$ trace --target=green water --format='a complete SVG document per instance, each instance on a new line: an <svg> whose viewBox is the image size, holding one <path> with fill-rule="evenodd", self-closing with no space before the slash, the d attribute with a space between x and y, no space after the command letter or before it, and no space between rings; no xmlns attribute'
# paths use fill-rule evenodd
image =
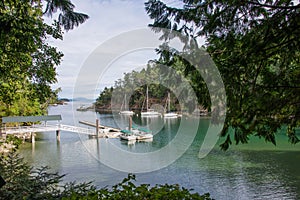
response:
<svg viewBox="0 0 300 200"><path fill-rule="evenodd" d="M193 142L183 155L169 165L156 171L144 173L137 173L137 183L161 184L168 183L178 183L185 188L193 188L195 192L203 193L209 192L214 199L300 199L300 146L289 144L285 135L280 133L277 137L277 146L267 143L260 139L252 138L248 144L233 146L226 152L221 151L217 144L206 157L199 159L198 154L209 124L209 119L200 120L198 132ZM89 139L85 136L67 132L61 132L61 143L56 142L55 133L40 133L34 146L27 144L22 147L21 152L25 159L34 166L49 165L53 171L57 171L66 175L65 181L93 181L98 187L111 186L121 181L128 174L111 168L103 164L100 159L103 152L102 147L107 144L112 145L122 150L135 153L141 153L154 152L168 145L176 136L181 120L190 120L189 123L197 123L191 119L178 119L166 121L159 119L146 120L136 117L133 122L142 126L150 123L153 130L157 127L162 128L154 137L153 142L129 144L118 139ZM111 115L101 115L89 112L76 113L76 118L73 122L74 110L71 105L52 107L48 114L63 114L63 124L77 124L77 117L81 120L94 121L97 116L102 124L116 126L116 120L120 122L119 126L127 126L127 119L116 119ZM121 160L118 154L112 154L110 159ZM168 159L168 155L164 155L161 159ZM170 152L169 157L173 156L174 152ZM155 165L158 163L149 163Z"/></svg>

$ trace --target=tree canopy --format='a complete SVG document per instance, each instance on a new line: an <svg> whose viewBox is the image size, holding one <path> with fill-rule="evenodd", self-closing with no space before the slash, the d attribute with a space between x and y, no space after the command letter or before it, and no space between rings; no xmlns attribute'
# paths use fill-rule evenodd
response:
<svg viewBox="0 0 300 200"><path fill-rule="evenodd" d="M146 89L148 86L149 104L149 108L153 104L159 104L163 106L166 104L167 93L168 91L172 95L171 102L171 110L182 111L178 109L178 97L180 100L180 96L176 97L172 92L175 86L168 88L168 89L160 83L166 82L175 77L169 74L168 78L164 80L161 79L167 76L163 74L168 72L163 69L163 68L155 64L150 61L146 68L144 68L140 71L133 71L129 73L124 73L124 78L116 80L114 86L109 88L105 87L103 91L101 91L99 96L97 99L95 104L98 111L102 108L107 108L111 107L110 110L114 110L119 111L122 109L122 106L125 102L124 98L126 97L126 101L128 104L130 110L134 109L135 110L141 111L142 109L146 110L145 99L146 101ZM124 94L128 94L127 96Z"/></svg>
<svg viewBox="0 0 300 200"><path fill-rule="evenodd" d="M63 34L62 29L68 30L73 28L86 20L89 16L74 11L74 5L68 0L60 1L21 0L23 1L3 0L0 3L0 92L0 116L15 115L33 115L42 114L46 109L51 99L56 98L57 91L52 91L50 84L56 83L56 67L60 64L63 54L57 48L52 46L47 43L47 38L62 39ZM58 20L54 20L52 25L46 24L43 19L43 14L50 15L55 12L60 12ZM45 12L42 8L45 2Z"/></svg>
<svg viewBox="0 0 300 200"><path fill-rule="evenodd" d="M236 143L247 143L250 135L262 137L267 141L276 144L276 134L283 126L287 126L286 133L289 137L290 142L294 144L300 141L295 133L300 124L300 17L300 4L295 4L295 1L285 0L279 1L267 0L237 1L231 0L227 1L189 0L183 0L183 7L173 7L157 0L149 0L145 5L146 11L153 22L150 26L156 31L160 28L177 31L195 41L199 37L205 37L206 41L204 47L213 59L221 74L225 86L227 98L227 109L225 125L221 135L226 138L221 146L223 149L227 149L234 139ZM164 63L172 63L173 59L178 59L178 55L169 52L161 51ZM182 61L182 68L185 68L186 74L192 74L189 64ZM173 35L168 35L168 31L162 31L165 39L172 39ZM200 81L198 85L199 90L206 91ZM234 128L234 134L229 134L229 127Z"/></svg>

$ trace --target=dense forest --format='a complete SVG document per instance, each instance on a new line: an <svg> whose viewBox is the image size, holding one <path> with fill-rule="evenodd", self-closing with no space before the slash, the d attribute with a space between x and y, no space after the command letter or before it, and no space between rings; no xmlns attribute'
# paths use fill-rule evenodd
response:
<svg viewBox="0 0 300 200"><path fill-rule="evenodd" d="M116 80L114 86L109 88L105 87L101 92L95 103L96 111L101 112L112 110L117 112L125 108L126 103L126 109L132 110L139 112L146 109L146 94L148 88L148 101L149 103L148 108L156 105L156 109L162 112L168 111L190 113L197 109L205 110L204 106L198 106L198 103L205 103L204 105L208 108L210 98L205 99L203 93L208 91L199 91L197 99L195 99L189 98L189 91L188 87L183 87L187 84L192 85L194 91L197 90L197 85L202 79L200 75L195 72L193 75L183 76L178 75L183 72L179 61L175 66L176 70L168 70L165 65L159 64L159 61L149 61L147 67L138 72L136 70L129 73L125 73L123 78ZM180 92L177 92L178 86L182 86ZM168 101L168 93L170 96L170 101ZM186 82L178 79L186 79ZM168 107L168 102L170 102L170 106ZM196 82L192 80L198 80ZM197 100L197 103L193 101Z"/></svg>

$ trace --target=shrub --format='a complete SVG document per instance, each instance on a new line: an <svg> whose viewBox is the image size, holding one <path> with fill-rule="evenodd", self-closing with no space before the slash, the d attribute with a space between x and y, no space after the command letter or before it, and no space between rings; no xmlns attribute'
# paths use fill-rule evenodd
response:
<svg viewBox="0 0 300 200"><path fill-rule="evenodd" d="M211 199L209 193L202 195L195 193L191 193L191 190L182 188L178 185L171 185L167 184L163 185L157 185L151 188L149 184L143 184L136 186L133 182L135 179L135 175L131 174L120 183L114 185L111 189L105 188L97 189L91 182L85 183L79 183L73 182L62 184L62 179L64 176L57 173L50 173L48 167L41 167L37 169L32 169L19 155L16 150L14 150L7 153L0 153L0 174L7 183L0 189L0 199L8 199L12 200L27 199L33 200L44 199L50 200L54 199L69 200L96 200L100 199L129 200L157 200L161 199L168 200L185 199L206 200Z"/></svg>

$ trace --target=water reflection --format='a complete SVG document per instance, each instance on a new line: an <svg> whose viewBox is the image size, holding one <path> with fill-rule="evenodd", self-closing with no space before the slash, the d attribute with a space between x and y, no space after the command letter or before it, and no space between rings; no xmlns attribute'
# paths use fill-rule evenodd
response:
<svg viewBox="0 0 300 200"><path fill-rule="evenodd" d="M188 188L194 188L197 193L210 192L213 198L220 199L300 199L300 170L299 166L300 158L300 149L299 145L290 145L283 134L277 137L278 143L276 147L261 140L253 138L248 145L232 146L228 152L221 152L217 145L210 154L202 159L198 158L199 149L201 145L209 124L205 120L201 120L197 136L191 146L180 158L170 165L162 169L153 172L136 174L138 183L160 184L169 183L178 183L182 186ZM158 133L154 137L153 142L128 144L118 139L88 139L88 137L66 132L61 132L61 143L56 143L55 132L38 134L35 145L27 144L24 146L21 152L27 161L35 166L50 166L53 171L58 171L61 173L67 173L66 181L94 181L97 186L102 187L115 184L127 176L127 173L119 172L104 165L99 161L103 154L101 146L113 145L117 148L136 153L150 152L155 151L165 146L176 137L176 133L179 127L179 122L186 119L179 119L165 120L161 119L163 126ZM79 113L81 120L95 121L95 116L99 118L101 123L110 126L115 126L116 124L113 119L112 115L95 115L92 112ZM53 108L49 114L55 114L62 113L63 117L64 123L72 125L73 120L69 105ZM113 151L106 159L119 159L124 165L126 158L119 158ZM150 121L144 121L138 117L134 117L133 120L138 125L144 126ZM125 128L128 122L120 118ZM151 161L145 161L145 165L152 165ZM151 118L151 126L155 128L155 124ZM188 134L188 128L185 133Z"/></svg>

